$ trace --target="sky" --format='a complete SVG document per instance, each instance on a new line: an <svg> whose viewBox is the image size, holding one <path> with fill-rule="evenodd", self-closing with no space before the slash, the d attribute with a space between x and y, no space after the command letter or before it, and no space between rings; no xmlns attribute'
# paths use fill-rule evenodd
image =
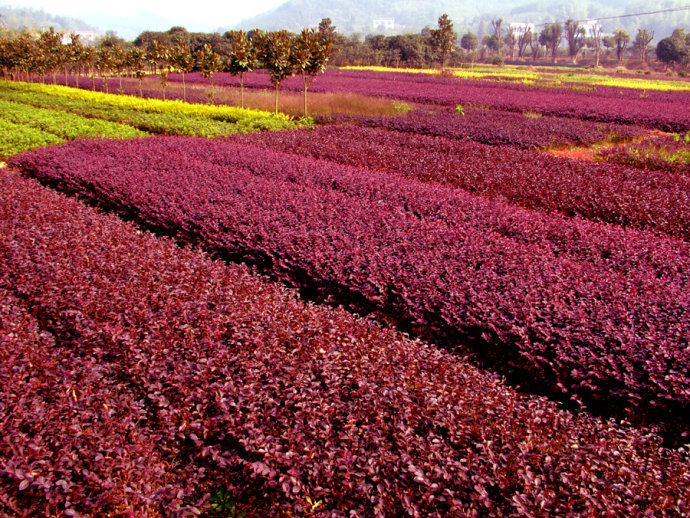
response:
<svg viewBox="0 0 690 518"><path fill-rule="evenodd" d="M153 13L193 30L195 26L213 27L234 25L244 19L264 12L285 2L287 0L227 0L223 1L213 0L200 1L154 0L117 0L113 1L83 0L0 0L0 3L16 7L26 7L43 10L48 13L79 18L88 15L131 16L141 13Z"/></svg>

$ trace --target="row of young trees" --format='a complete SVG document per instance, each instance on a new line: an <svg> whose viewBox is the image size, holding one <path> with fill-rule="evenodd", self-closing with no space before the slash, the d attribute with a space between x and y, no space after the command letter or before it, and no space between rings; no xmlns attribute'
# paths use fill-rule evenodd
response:
<svg viewBox="0 0 690 518"><path fill-rule="evenodd" d="M267 69L272 83L275 87L275 110L278 111L278 93L283 80L296 74L301 76L304 88L304 114L308 114L307 96L308 88L318 73L324 71L330 57L334 28L329 19L323 19L318 28L304 29L297 35L286 31L263 32L259 30L249 31L229 31L223 37L223 45L215 45L211 42L203 42L194 49L188 32L172 29L173 37L142 41L138 47L112 35L105 38L96 46L84 45L77 34L69 34L69 41L65 43L65 34L50 29L36 34L26 31L0 35L0 66L4 78L32 81L39 76L44 83L50 74L55 84L59 73L64 74L65 85L72 75L78 87L81 74L90 76L94 90L96 77L102 78L106 93L109 88L109 79L117 77L122 92L122 76L136 77L139 81L139 94L143 96L143 80L147 73L155 73L159 76L165 98L169 72L179 72L182 77L183 99L186 99L185 74L197 70L210 81L209 101L213 103L215 96L214 74L225 71L238 76L240 81L241 104L244 108L244 74L260 67Z"/></svg>

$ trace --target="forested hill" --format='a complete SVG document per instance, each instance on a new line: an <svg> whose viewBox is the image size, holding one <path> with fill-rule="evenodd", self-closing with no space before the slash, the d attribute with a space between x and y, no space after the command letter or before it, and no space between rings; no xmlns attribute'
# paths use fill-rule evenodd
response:
<svg viewBox="0 0 690 518"><path fill-rule="evenodd" d="M38 28L38 29L52 27L57 31L98 30L80 19L49 14L42 10L38 10L29 8L14 8L7 6L0 6L0 23L7 28L16 30Z"/></svg>
<svg viewBox="0 0 690 518"><path fill-rule="evenodd" d="M244 20L234 28L249 29L257 27L266 30L287 29L295 32L305 26L315 26L323 17L330 17L340 33L376 33L373 20L394 20L394 29L385 31L379 28L378 32L394 33L417 32L425 26L435 26L440 14L447 13L454 22L456 30L481 31L479 27L482 22L486 25L492 19L501 17L506 22L528 22L537 24L555 21L563 22L569 18L579 20L669 9L688 5L687 0L582 0L574 2L561 0L496 0L485 2L469 0L289 0L280 6L258 16ZM662 37L669 34L677 27L690 28L690 10L653 15L624 18L602 22L605 31L612 31L621 26L633 34L641 27L649 28Z"/></svg>

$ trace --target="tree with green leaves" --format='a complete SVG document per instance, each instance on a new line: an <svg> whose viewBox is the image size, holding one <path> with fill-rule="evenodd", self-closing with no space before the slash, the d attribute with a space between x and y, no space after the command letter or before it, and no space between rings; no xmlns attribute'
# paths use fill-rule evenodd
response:
<svg viewBox="0 0 690 518"><path fill-rule="evenodd" d="M336 36L336 28L337 27L333 26L331 18L323 18L320 22L318 26L318 33L320 34L322 41L326 42L330 42L331 46Z"/></svg>
<svg viewBox="0 0 690 518"><path fill-rule="evenodd" d="M656 52L658 59L664 63L667 70L673 63L683 66L690 62L690 49L686 42L686 33L681 29L675 29L672 35L659 41L656 48Z"/></svg>
<svg viewBox="0 0 690 518"><path fill-rule="evenodd" d="M118 44L116 44L111 47L111 53L113 70L117 73L119 82L119 88L118 93L122 94L124 91L123 89L122 78L128 65L128 56L126 51L123 47Z"/></svg>
<svg viewBox="0 0 690 518"><path fill-rule="evenodd" d="M494 34L485 34L482 43L490 52L495 53L498 57L498 40Z"/></svg>
<svg viewBox="0 0 690 518"><path fill-rule="evenodd" d="M493 36L495 37L496 43L496 50L498 58L502 58L502 27L503 19L499 18L491 21L491 24L493 28L494 32Z"/></svg>
<svg viewBox="0 0 690 518"><path fill-rule="evenodd" d="M75 73L76 88L79 88L79 79L81 64L83 57L83 45L78 34L72 33L70 35L70 42L65 47L65 54L66 58L64 62L65 72L65 85L68 86L68 73L70 70Z"/></svg>
<svg viewBox="0 0 690 518"><path fill-rule="evenodd" d="M97 55L96 54L96 48L92 46L84 46L82 56L82 61L86 68L88 76L91 80L92 84L92 90L96 91L95 90L96 64Z"/></svg>
<svg viewBox="0 0 690 518"><path fill-rule="evenodd" d="M555 23L551 23L546 25L539 35L539 43L543 46L550 50L552 58L552 62L556 63L557 54L563 34L563 26L557 22Z"/></svg>
<svg viewBox="0 0 690 518"><path fill-rule="evenodd" d="M457 43L458 36L453 27L453 23L445 12L438 20L438 29L434 29L430 31L430 37L428 43L431 48L435 51L439 58L441 66L441 70L444 70L447 57L452 53Z"/></svg>
<svg viewBox="0 0 690 518"><path fill-rule="evenodd" d="M139 86L139 96L143 98L143 80L145 76L146 58L146 51L142 48L136 48L136 47L129 50L127 62L128 66L137 79Z"/></svg>
<svg viewBox="0 0 690 518"><path fill-rule="evenodd" d="M214 104L215 98L214 77L215 73L221 71L223 67L223 64L220 56L216 53L214 51L210 44L204 44L203 48L197 53L197 66L203 77L209 79L211 90L208 96L210 104Z"/></svg>
<svg viewBox="0 0 690 518"><path fill-rule="evenodd" d="M53 77L53 84L57 84L57 72L62 66L66 58L64 47L62 40L63 34L54 30L52 26L46 31L42 31L39 36L38 41L38 51L41 55L36 57L39 59L44 73L47 71L51 73Z"/></svg>
<svg viewBox="0 0 690 518"><path fill-rule="evenodd" d="M473 62L474 60L475 53L479 45L479 41L477 35L471 32L467 32L461 37L460 42L460 47L465 50L470 58L470 61Z"/></svg>
<svg viewBox="0 0 690 518"><path fill-rule="evenodd" d="M182 77L183 95L183 101L186 101L186 89L185 74L191 72L194 66L194 59L189 48L182 36L176 37L174 46L169 49L171 63L174 69L180 72Z"/></svg>
<svg viewBox="0 0 690 518"><path fill-rule="evenodd" d="M231 50L228 62L228 68L230 73L239 77L240 87L241 107L244 108L244 74L251 71L256 67L257 61L257 52L253 43L248 37L244 31L229 31L224 35L231 41Z"/></svg>
<svg viewBox="0 0 690 518"><path fill-rule="evenodd" d="M617 59L620 64L622 62L624 53L630 40L630 35L625 29L619 28L614 32L613 36L616 52Z"/></svg>
<svg viewBox="0 0 690 518"><path fill-rule="evenodd" d="M163 44L157 40L153 40L153 49L149 56L149 60L155 65L155 69L159 76L159 80L162 88L162 95L164 101L166 98L166 88L168 84L168 80L172 59L169 47Z"/></svg>
<svg viewBox="0 0 690 518"><path fill-rule="evenodd" d="M281 30L261 34L261 41L259 55L261 60L269 72L271 82L275 88L275 113L278 114L278 99L280 87L283 80L294 75L294 66L291 56L292 47L294 36L286 30Z"/></svg>
<svg viewBox="0 0 690 518"><path fill-rule="evenodd" d="M571 19L568 19L565 24L564 29L565 37L568 47L568 53L573 63L577 63L577 56L581 49L585 46L586 40L586 32L584 27L580 26L578 22Z"/></svg>
<svg viewBox="0 0 690 518"><path fill-rule="evenodd" d="M95 65L98 72L102 79L104 89L107 94L109 91L109 76L114 67L114 56L112 51L112 47L99 47L96 51L96 56Z"/></svg>
<svg viewBox="0 0 690 518"><path fill-rule="evenodd" d="M613 35L607 35L609 36L604 36L602 39L602 43L603 47L607 49L606 53L608 57L610 57L611 51L611 50L615 48L615 41Z"/></svg>
<svg viewBox="0 0 690 518"><path fill-rule="evenodd" d="M329 58L331 45L331 40L315 29L308 29L304 28L301 32L295 39L292 47L291 58L295 71L299 72L302 78L303 83L304 109L304 116L308 117L308 109L307 102L308 88L313 81L317 74L324 71Z"/></svg>
<svg viewBox="0 0 690 518"><path fill-rule="evenodd" d="M654 37L653 31L651 32L647 29L638 29L638 31L634 41L632 45L639 53L643 66L647 66L647 52L648 48Z"/></svg>

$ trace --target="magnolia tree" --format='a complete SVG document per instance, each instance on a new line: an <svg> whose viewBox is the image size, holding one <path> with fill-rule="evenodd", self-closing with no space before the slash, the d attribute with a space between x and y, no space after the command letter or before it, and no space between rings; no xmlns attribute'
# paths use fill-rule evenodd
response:
<svg viewBox="0 0 690 518"><path fill-rule="evenodd" d="M231 50L229 59L227 65L230 73L239 77L240 87L240 103L242 108L244 108L244 74L251 71L256 67L257 61L257 50L244 31L230 31L225 35L230 39L231 45Z"/></svg>
<svg viewBox="0 0 690 518"><path fill-rule="evenodd" d="M294 41L291 58L295 70L301 75L303 83L304 107L304 117L308 116L307 96L308 88L318 73L324 71L329 58L331 44L331 40L315 29L303 29Z"/></svg>
<svg viewBox="0 0 690 518"><path fill-rule="evenodd" d="M291 56L292 46L295 39L293 34L285 30L281 30L265 33L260 36L259 56L269 73L271 82L275 88L275 113L278 114L278 99L280 87L283 80L294 75L294 62Z"/></svg>
<svg viewBox="0 0 690 518"><path fill-rule="evenodd" d="M179 37L175 40L175 45L169 50L170 60L173 68L181 74L183 91L183 101L186 101L186 91L185 74L191 72L194 66L194 59L191 53L189 46L185 43L183 38Z"/></svg>
<svg viewBox="0 0 690 518"><path fill-rule="evenodd" d="M221 71L224 66L220 57L213 49L210 44L204 44L203 48L197 53L197 65L203 77L209 79L211 89L208 94L209 102L214 105L215 99L214 77L215 73Z"/></svg>

